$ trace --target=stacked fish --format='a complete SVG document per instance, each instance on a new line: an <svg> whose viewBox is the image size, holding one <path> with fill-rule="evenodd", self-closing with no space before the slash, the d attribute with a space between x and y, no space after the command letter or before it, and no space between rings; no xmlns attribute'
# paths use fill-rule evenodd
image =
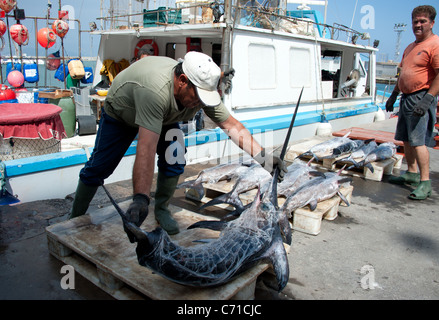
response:
<svg viewBox="0 0 439 320"><path fill-rule="evenodd" d="M373 139L365 140L352 140L347 137L350 132L348 132L344 137L335 137L327 141L317 144L304 153L303 153L297 157L312 156L311 160L334 159L342 156L346 157L337 160L333 163L346 162L353 164L346 169L367 167L373 174L374 170L371 164L373 162L388 159L394 156L396 152L396 145L392 142L386 142L379 145Z"/></svg>
<svg viewBox="0 0 439 320"><path fill-rule="evenodd" d="M297 209L305 206L310 205L311 210L314 210L318 202L323 201L332 197L337 194L347 203L347 201L339 191L344 182L350 182L350 179L340 176L340 172L336 173L321 173L310 166L311 160L307 163L297 159L287 167L288 171L285 175L283 181L277 185L277 194L286 199L279 211L283 213L288 217L291 217L291 213ZM270 188L271 175L257 163L251 162L252 164L236 166L236 163L228 165L221 165L211 168L202 171L195 180L187 181L178 185L177 188L196 188L200 194L204 194L202 183L205 182L214 183L223 179L235 178L235 182L232 190L217 197L204 204L200 209L219 204L226 203L234 206L235 210L224 217L223 220L227 220L238 217L245 211L251 207L252 203L245 205L242 202L240 195L250 190L258 188L260 193L263 194Z"/></svg>
<svg viewBox="0 0 439 320"><path fill-rule="evenodd" d="M315 170L310 165L313 159L339 158L335 163L340 162L352 164L346 169L366 167L373 172L372 162L388 159L396 153L396 146L391 141L378 145L373 139L367 140L358 140L348 139L348 133L342 137L336 137L313 146L306 152L300 155L296 159L288 168L288 173L285 174L284 179L277 187L277 194L286 198L280 210L289 217L297 209L309 205L310 209L314 210L318 202L326 200L337 195L348 205L347 199L340 193L340 189L345 183L350 183L351 179L340 175L341 170L337 173L330 172L322 173ZM200 209L223 203L231 204L236 209L223 218L226 219L235 218L251 206L251 204L244 205L239 195L258 187L261 194L265 193L269 186L271 179L270 174L254 161L249 160L245 162L234 162L221 165L201 171L196 179L182 183L176 188L191 188L196 190L201 197L204 195L203 183L214 183L227 179L234 179L235 183L231 191L217 197L204 204ZM311 156L311 160L307 163L300 160L304 156Z"/></svg>

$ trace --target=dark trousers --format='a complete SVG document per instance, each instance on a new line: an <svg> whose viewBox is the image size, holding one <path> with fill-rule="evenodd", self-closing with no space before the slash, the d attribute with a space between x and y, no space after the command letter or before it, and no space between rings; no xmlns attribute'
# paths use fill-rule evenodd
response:
<svg viewBox="0 0 439 320"><path fill-rule="evenodd" d="M103 184L105 179L109 177L114 171L123 157L138 133L138 129L127 125L111 117L102 111L99 127L96 137L95 146L90 158L81 170L79 175L82 182L87 185L92 186L99 186ZM163 126L157 147L158 161L158 170L168 176L175 176L183 173L185 164L184 157L185 150L183 137L179 126L177 123ZM181 136L176 137L179 133L180 131Z"/></svg>

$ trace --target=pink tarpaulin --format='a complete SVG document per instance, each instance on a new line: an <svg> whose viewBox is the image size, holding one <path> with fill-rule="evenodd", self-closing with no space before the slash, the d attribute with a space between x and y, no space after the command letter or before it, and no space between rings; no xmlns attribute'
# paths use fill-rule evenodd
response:
<svg viewBox="0 0 439 320"><path fill-rule="evenodd" d="M32 139L41 139L46 140L54 138L60 140L67 137L60 115L62 108L52 104L28 103L4 103L0 105L0 135L5 139L11 138Z"/></svg>

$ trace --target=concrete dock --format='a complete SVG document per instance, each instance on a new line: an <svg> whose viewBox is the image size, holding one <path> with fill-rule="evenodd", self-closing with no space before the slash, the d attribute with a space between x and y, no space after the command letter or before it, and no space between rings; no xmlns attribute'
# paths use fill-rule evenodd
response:
<svg viewBox="0 0 439 320"><path fill-rule="evenodd" d="M431 197L423 201L414 201L407 198L412 188L388 183L388 175L380 182L353 177L354 190L350 207L339 206L338 218L332 221L323 220L320 234L314 236L294 230L292 243L289 254L290 281L280 294L271 288L273 279L263 275L257 282L255 299L282 300L368 300L396 299L433 300L439 299L439 195L439 150L430 149L430 166L433 191ZM46 200L0 207L0 300L18 299L23 300L41 299L46 300L88 300L113 298L78 274L75 279L75 290L62 289L61 284L63 263L49 255L45 230L47 226L66 220L71 207L72 198L70 194L66 199ZM132 198L131 180L107 185L108 189L118 203ZM173 204L196 212L201 204L185 198L184 190L177 190ZM101 188L91 204L89 212L112 205ZM394 132L396 124L396 118L375 123L367 128ZM195 175L202 169L202 165L188 166L181 179ZM404 159L401 170L394 170L394 176L407 169ZM217 216L216 208L202 212Z"/></svg>

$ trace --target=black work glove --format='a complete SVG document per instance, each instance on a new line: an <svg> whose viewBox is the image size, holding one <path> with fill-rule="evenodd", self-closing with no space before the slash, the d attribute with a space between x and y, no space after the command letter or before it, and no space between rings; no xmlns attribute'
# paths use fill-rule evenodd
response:
<svg viewBox="0 0 439 320"><path fill-rule="evenodd" d="M428 93L417 103L413 110L413 115L416 116L420 117L424 116L427 111L432 104L434 100L434 96Z"/></svg>
<svg viewBox="0 0 439 320"><path fill-rule="evenodd" d="M227 69L229 70L224 71L222 80L225 84L224 90L226 94L229 94L231 92L232 84L232 78L233 78L235 73L235 69L233 68Z"/></svg>
<svg viewBox="0 0 439 320"><path fill-rule="evenodd" d="M397 97L399 93L395 91L394 90L389 98L386 103L386 111L389 112L393 112L394 108L394 104L396 101Z"/></svg>
<svg viewBox="0 0 439 320"><path fill-rule="evenodd" d="M224 77L229 77L227 76L231 75L231 77L233 77L235 73L235 69L233 68L231 68L225 71L224 72Z"/></svg>
<svg viewBox="0 0 439 320"><path fill-rule="evenodd" d="M145 194L138 193L133 196L133 201L130 205L127 211L127 216L128 220L137 226L140 227L140 226L146 218L148 214L148 208L150 201L149 197Z"/></svg>
<svg viewBox="0 0 439 320"><path fill-rule="evenodd" d="M263 148L261 152L257 154L254 158L254 160L260 164L266 170L272 175L274 174L274 170L277 166L279 168L279 172L278 181L282 181L284 176L287 171L287 167L285 163L281 160L279 155L279 151L276 151L272 153L267 154L264 148Z"/></svg>

